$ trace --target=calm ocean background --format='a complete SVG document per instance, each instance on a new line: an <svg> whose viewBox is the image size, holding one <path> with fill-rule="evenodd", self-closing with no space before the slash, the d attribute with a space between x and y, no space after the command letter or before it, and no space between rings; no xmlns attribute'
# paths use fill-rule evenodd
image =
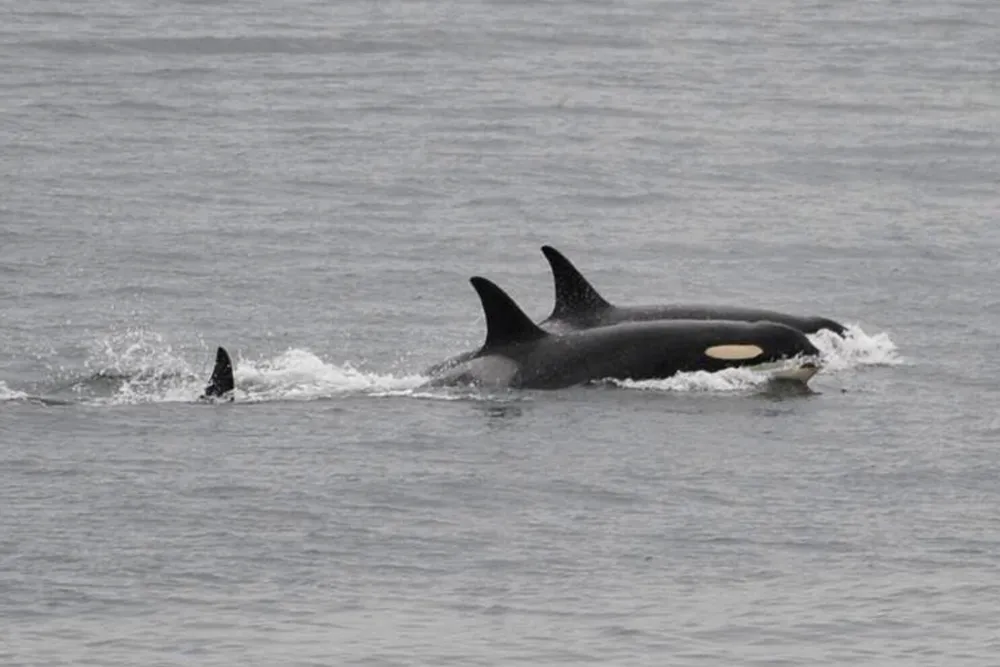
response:
<svg viewBox="0 0 1000 667"><path fill-rule="evenodd" d="M0 5L0 659L2 665L721 665L995 665L1000 663L1000 450L997 259L1000 249L1000 4L995 2L561 1L122 2L7 0ZM484 318L468 277L482 274L503 286L538 320L552 309L551 277L538 247L548 242L565 253L616 303L729 302L832 317L852 324L847 341L817 335L830 363L806 396L770 396L752 373L697 374L639 385L486 395L420 390L422 368L481 342ZM234 354L240 400L229 406L196 405L219 343Z"/></svg>

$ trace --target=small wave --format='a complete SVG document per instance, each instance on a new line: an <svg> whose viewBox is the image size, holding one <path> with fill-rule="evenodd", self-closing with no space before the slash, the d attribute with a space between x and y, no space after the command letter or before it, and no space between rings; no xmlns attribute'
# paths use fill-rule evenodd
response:
<svg viewBox="0 0 1000 667"><path fill-rule="evenodd" d="M610 381L613 385L628 389L652 391L694 393L700 392L719 393L755 391L766 388L773 379L771 372L755 370L751 368L730 368L715 372L700 371L679 373L665 379L634 381Z"/></svg>
<svg viewBox="0 0 1000 667"><path fill-rule="evenodd" d="M27 400L31 397L23 392L11 389L5 382L0 381L0 402L17 401Z"/></svg>
<svg viewBox="0 0 1000 667"><path fill-rule="evenodd" d="M412 395L415 389L426 382L427 378L417 375L399 377L389 374L369 373L356 369L348 363L341 366L328 363L306 350L291 349L273 359L256 361L241 360L235 363L234 374L239 393L237 398L247 401L294 400L312 400L353 393L373 395ZM437 396L428 392L427 396Z"/></svg>
<svg viewBox="0 0 1000 667"><path fill-rule="evenodd" d="M899 355L897 347L885 332L871 336L855 325L849 325L843 338L825 329L808 337L823 354L823 372L837 372L860 366L874 366L897 365L905 362Z"/></svg>

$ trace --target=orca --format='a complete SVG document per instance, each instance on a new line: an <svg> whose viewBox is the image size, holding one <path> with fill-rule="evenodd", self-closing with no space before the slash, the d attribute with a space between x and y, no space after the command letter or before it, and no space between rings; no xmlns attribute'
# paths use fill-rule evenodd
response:
<svg viewBox="0 0 1000 667"><path fill-rule="evenodd" d="M644 306L616 306L607 301L566 257L552 246L546 245L541 248L550 265L554 280L555 302L552 313L540 325L552 332L605 326L626 322L657 320L729 320L751 322L765 320L790 326L808 334L827 329L843 337L846 331L844 325L824 317L798 316L775 311L739 306L679 304Z"/></svg>
<svg viewBox="0 0 1000 667"><path fill-rule="evenodd" d="M215 365L208 384L198 400L205 402L216 402L223 401L230 402L234 400L235 379L231 359L227 351L221 345L217 350Z"/></svg>
<svg viewBox="0 0 1000 667"><path fill-rule="evenodd" d="M702 371L715 372L726 368L759 366L797 359L800 374L791 376L805 381L819 370L820 352L799 329L771 321L745 322L726 320L658 320L626 323L564 332L548 332L533 322L507 293L486 278L475 276L469 280L481 300L487 329L484 343L478 351L438 366L430 385L459 384L520 389L557 389L606 380L642 380L666 378L680 372Z"/></svg>

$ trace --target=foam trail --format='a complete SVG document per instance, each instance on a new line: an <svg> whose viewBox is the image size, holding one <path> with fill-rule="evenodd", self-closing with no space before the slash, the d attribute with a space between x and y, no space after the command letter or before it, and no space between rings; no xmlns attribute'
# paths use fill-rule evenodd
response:
<svg viewBox="0 0 1000 667"><path fill-rule="evenodd" d="M193 366L170 346L160 334L139 329L130 329L96 342L85 366L90 373L70 386L82 402L109 405L126 405L150 403L194 402L201 396L210 375L213 355L207 354ZM355 393L368 394L390 391L403 393L425 382L425 378L417 376L400 377L364 372L347 365L340 366L324 362L307 350L291 349L271 359L251 360L234 355L234 374L237 386L235 397L238 402L255 402L293 400L314 400Z"/></svg>
<svg viewBox="0 0 1000 667"><path fill-rule="evenodd" d="M193 366L157 333L132 328L95 342L84 366L87 372L69 383L61 382L56 392L72 392L73 402L97 405L129 405L178 402L185 403L197 402L210 377L213 355L206 352ZM339 365L326 362L307 350L291 349L272 358L260 359L239 358L238 351L233 355L236 402L301 401L316 400L352 395L391 396L417 396L421 398L455 400L453 393L427 389L415 392L428 379L419 375L400 376L361 371L348 364ZM23 399L28 396L8 391L4 385L0 399L7 400Z"/></svg>
<svg viewBox="0 0 1000 667"><path fill-rule="evenodd" d="M387 374L368 373L355 369L349 363L342 366L327 363L306 350L292 349L271 360L255 361L242 360L235 362L235 376L238 389L237 400L252 401L287 400L313 400L355 393L375 395L391 392L397 395L405 395L425 382L427 378L417 375L399 377Z"/></svg>

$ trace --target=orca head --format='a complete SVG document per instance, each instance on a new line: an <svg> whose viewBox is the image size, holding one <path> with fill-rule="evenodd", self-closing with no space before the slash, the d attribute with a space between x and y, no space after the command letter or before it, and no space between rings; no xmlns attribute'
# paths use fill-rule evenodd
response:
<svg viewBox="0 0 1000 667"><path fill-rule="evenodd" d="M821 351L798 329L787 325L766 321L759 321L749 325L746 334L737 334L727 338L717 337L711 344L704 347L702 354L707 366L711 367L728 366L755 366L794 359L798 359L807 364L819 365L821 360Z"/></svg>
<svg viewBox="0 0 1000 667"><path fill-rule="evenodd" d="M794 327L782 324L770 322L757 322L753 326L758 333L765 355L770 358L766 361L780 361L786 359L798 358L819 364L821 352L802 331Z"/></svg>

